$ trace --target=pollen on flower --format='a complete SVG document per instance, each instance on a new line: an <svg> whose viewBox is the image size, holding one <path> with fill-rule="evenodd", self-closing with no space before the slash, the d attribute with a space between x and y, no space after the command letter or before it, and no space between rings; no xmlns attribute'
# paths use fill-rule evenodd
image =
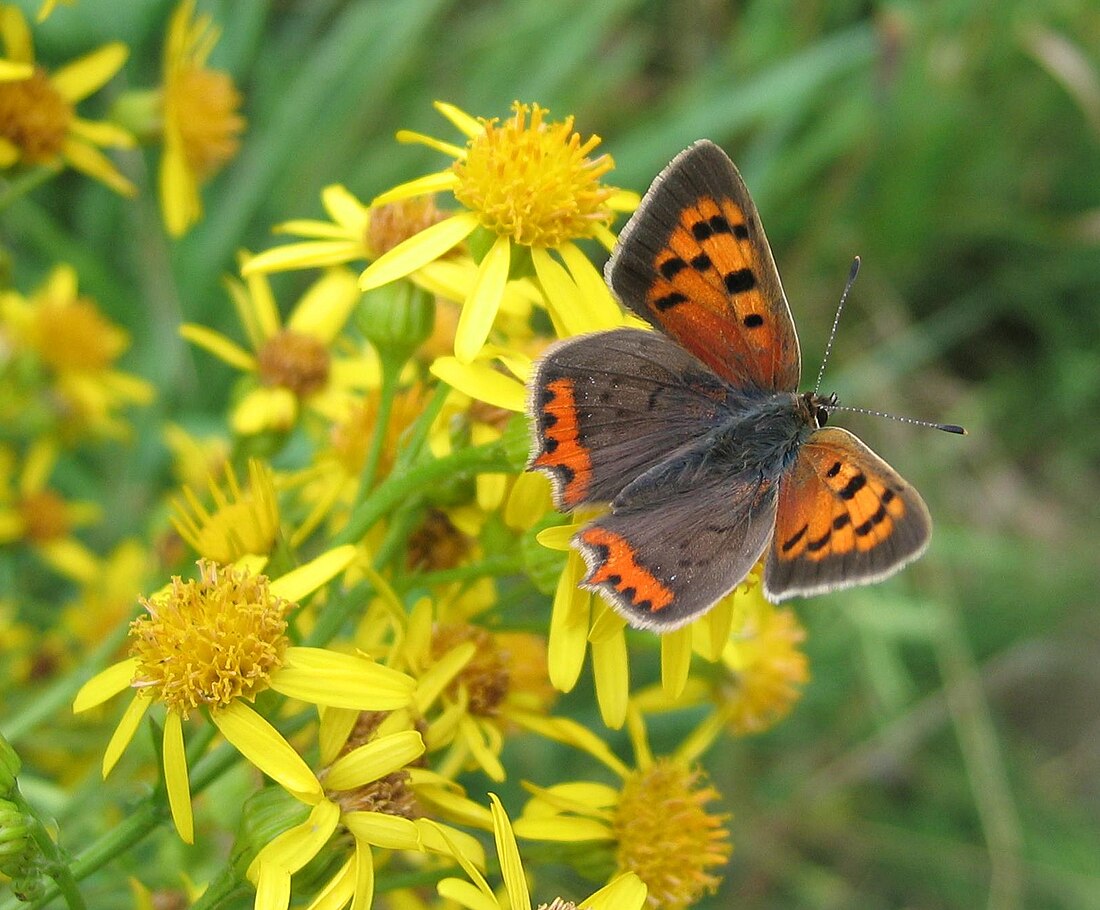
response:
<svg viewBox="0 0 1100 910"><path fill-rule="evenodd" d="M500 647L495 637L488 630L469 624L442 624L436 626L432 634L431 653L434 660L440 658L453 648L470 640L477 646L475 654L453 681L450 688L450 694L454 695L461 686L467 693L469 713L478 716L495 716L509 691L510 679L509 656Z"/></svg>
<svg viewBox="0 0 1100 910"><path fill-rule="evenodd" d="M197 66L185 66L175 73L166 86L166 107L174 112L173 119L181 137L184 157L191 172L199 182L204 182L220 170L238 151L245 120L238 112L242 98L228 73Z"/></svg>
<svg viewBox="0 0 1100 910"><path fill-rule="evenodd" d="M0 82L0 138L5 139L20 150L21 159L32 164L46 163L55 159L60 153L74 115L73 107L58 91L41 68L36 68L30 78L17 81Z"/></svg>
<svg viewBox="0 0 1100 910"><path fill-rule="evenodd" d="M284 329L267 340L258 354L258 373L264 385L285 388L301 398L318 391L324 387L328 380L330 369L330 356L323 343L317 339L297 331Z"/></svg>
<svg viewBox="0 0 1100 910"><path fill-rule="evenodd" d="M710 870L724 866L732 850L724 816L708 812L706 804L721 797L698 771L668 759L659 759L647 768L637 771L625 781L613 825L618 845L616 858L619 871L634 871L647 886L651 905L662 910L681 910L693 904L706 893L713 893L722 880Z"/></svg>
<svg viewBox="0 0 1100 910"><path fill-rule="evenodd" d="M25 537L32 543L42 544L66 536L70 530L66 503L57 493L47 488L23 496L19 501L17 507L23 523Z"/></svg>
<svg viewBox="0 0 1100 910"><path fill-rule="evenodd" d="M371 208L365 240L366 247L375 257L380 256L404 241L448 217L436 207L433 196L423 196L402 200Z"/></svg>
<svg viewBox="0 0 1100 910"><path fill-rule="evenodd" d="M720 686L719 697L730 729L737 734L758 733L770 728L788 714L801 695L800 687L809 680L808 659L799 647L807 635L791 609L776 609L769 606L750 621L735 644L736 663L731 668L728 680Z"/></svg>
<svg viewBox="0 0 1100 910"><path fill-rule="evenodd" d="M131 653L139 662L132 685L186 718L191 710L204 705L216 710L239 698L251 699L266 687L269 676L281 666L287 644L286 616L295 605L271 594L267 577L199 560L199 579L185 581L176 575L167 592L140 601L149 613L131 623Z"/></svg>
<svg viewBox="0 0 1100 910"><path fill-rule="evenodd" d="M605 153L591 159L589 155L601 142L595 135L584 141L573 129L572 115L561 122L544 122L545 108L515 102L512 116L500 124L496 119L483 121L485 131L468 141L465 157L452 164L459 181L454 193L457 200L478 214L485 228L527 246L555 247L577 238L590 236L596 226L609 224L613 216L607 202L615 190L602 184L599 178L613 168L612 158Z"/></svg>

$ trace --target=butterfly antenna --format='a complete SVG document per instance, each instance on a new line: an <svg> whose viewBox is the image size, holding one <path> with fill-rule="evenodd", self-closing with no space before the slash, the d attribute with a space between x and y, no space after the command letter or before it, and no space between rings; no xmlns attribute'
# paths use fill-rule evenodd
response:
<svg viewBox="0 0 1100 910"><path fill-rule="evenodd" d="M818 394L827 362L830 355L842 311L851 288L858 274L861 262L860 257L856 256L853 261L846 284L838 305L831 330L829 335L815 385L814 394Z"/></svg>
<svg viewBox="0 0 1100 910"><path fill-rule="evenodd" d="M964 428L958 425L940 423L886 413L863 408L826 404L822 406L829 412L841 411L885 418L913 425L935 429L959 435L968 435Z"/></svg>

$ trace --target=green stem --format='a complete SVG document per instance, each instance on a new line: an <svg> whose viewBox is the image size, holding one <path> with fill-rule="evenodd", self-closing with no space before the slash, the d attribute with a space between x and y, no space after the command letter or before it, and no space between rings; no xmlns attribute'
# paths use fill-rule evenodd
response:
<svg viewBox="0 0 1100 910"><path fill-rule="evenodd" d="M5 722L5 735L9 741L14 743L25 736L63 707L70 706L78 690L117 650L128 634L129 626L127 621L115 629L75 671L58 680L14 718Z"/></svg>
<svg viewBox="0 0 1100 910"><path fill-rule="evenodd" d="M404 365L404 361L399 363L393 358L383 355L381 359L381 384L378 410L366 460L360 476L359 498L363 500L373 487L391 416L397 388L397 379Z"/></svg>
<svg viewBox="0 0 1100 910"><path fill-rule="evenodd" d="M8 182L0 194L0 212L4 211L20 198L28 194L58 174L61 168L57 165L41 165Z"/></svg>
<svg viewBox="0 0 1100 910"><path fill-rule="evenodd" d="M406 581L403 588L424 587L460 581L473 580L488 576L498 576L512 574L522 569L522 560L518 557L510 555L491 556L478 562L447 569L410 576Z"/></svg>
<svg viewBox="0 0 1100 910"><path fill-rule="evenodd" d="M56 893L62 895L71 910L86 910L86 906L69 865L63 856L59 847L50 836L34 809L22 796L17 788L9 797L31 821L30 833L39 851L45 859L45 872L53 880Z"/></svg>
<svg viewBox="0 0 1100 910"><path fill-rule="evenodd" d="M462 449L443 458L428 461L411 468L403 474L387 478L352 514L347 524L332 540L332 546L359 542L377 521L412 495L438 482L449 479L459 474L473 474L507 471L508 464L503 447L498 441L480 446Z"/></svg>

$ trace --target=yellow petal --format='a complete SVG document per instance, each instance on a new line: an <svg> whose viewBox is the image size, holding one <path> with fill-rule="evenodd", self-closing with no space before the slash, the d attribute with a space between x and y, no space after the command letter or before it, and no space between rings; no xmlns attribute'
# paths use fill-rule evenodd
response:
<svg viewBox="0 0 1100 910"><path fill-rule="evenodd" d="M559 717L552 718L513 710L509 712L509 718L528 729L559 742L574 746L588 753L621 777L627 777L630 771L597 734L569 718Z"/></svg>
<svg viewBox="0 0 1100 910"><path fill-rule="evenodd" d="M138 662L136 658L131 658L109 666L82 685L75 696L72 709L74 713L79 713L100 704L129 687L137 670Z"/></svg>
<svg viewBox="0 0 1100 910"><path fill-rule="evenodd" d="M528 839L569 843L574 842L614 840L614 834L608 825L590 818L573 818L561 817L539 820L523 817L514 822L514 829L517 835Z"/></svg>
<svg viewBox="0 0 1100 910"><path fill-rule="evenodd" d="M361 243L344 240L318 240L292 243L266 250L250 258L242 268L242 274L246 276L261 273L267 274L284 271L326 267L340 265L363 259L365 255Z"/></svg>
<svg viewBox="0 0 1100 910"><path fill-rule="evenodd" d="M73 167L98 180L121 195L128 197L137 196L137 188L117 170L110 160L91 144L70 135L66 137L62 145L62 156Z"/></svg>
<svg viewBox="0 0 1100 910"><path fill-rule="evenodd" d="M473 884L462 879L452 878L447 878L437 882L437 891L441 898L457 903L468 910L502 910L501 904L493 897L482 892Z"/></svg>
<svg viewBox="0 0 1100 910"><path fill-rule="evenodd" d="M432 374L454 388L475 399L518 413L524 412L526 408L526 389L521 383L480 361L465 364L454 357L438 357L431 366Z"/></svg>
<svg viewBox="0 0 1100 910"><path fill-rule="evenodd" d="M581 249L575 243L569 242L561 245L558 249L571 276L581 293L586 323L585 331L594 331L615 328L623 324L622 312L610 293L604 278Z"/></svg>
<svg viewBox="0 0 1100 910"><path fill-rule="evenodd" d="M499 308L509 273L511 250L511 244L508 236L499 236L480 264L475 284L463 305L455 335L455 354L459 361L467 364L474 359L486 341Z"/></svg>
<svg viewBox="0 0 1100 910"><path fill-rule="evenodd" d="M346 269L334 268L329 270L305 292L297 304L287 323L287 328L309 335L326 343L331 342L343 328L354 307L361 299L356 277Z"/></svg>
<svg viewBox="0 0 1100 910"><path fill-rule="evenodd" d="M318 649L293 647L287 649L284 665L270 676L270 684L273 689L289 697L315 704L359 710L395 710L407 706L412 700L415 682L411 677L361 657Z"/></svg>
<svg viewBox="0 0 1100 910"><path fill-rule="evenodd" d="M511 910L531 910L530 896L518 848L510 822L501 802L495 793L489 794L493 819L494 837L502 874L510 902Z"/></svg>
<svg viewBox="0 0 1100 910"><path fill-rule="evenodd" d="M174 823L181 839L190 845L194 840L193 817L184 744L182 730L182 719L177 711L169 711L166 716L163 734L163 760L165 781L169 804Z"/></svg>
<svg viewBox="0 0 1100 910"><path fill-rule="evenodd" d="M28 79L34 74L34 68L30 64L14 62L9 60L0 60L0 82L17 81L22 81Z"/></svg>
<svg viewBox="0 0 1100 910"><path fill-rule="evenodd" d="M572 781L544 788L525 785L537 797L526 805L523 813L526 818L553 817L563 812L567 812L608 821L612 819L613 813L606 811L616 806L620 795L617 789L608 785L585 781Z"/></svg>
<svg viewBox="0 0 1100 910"><path fill-rule="evenodd" d="M312 902L308 904L306 910L342 910L352 898L356 884L357 859L354 854L323 887L318 893Z"/></svg>
<svg viewBox="0 0 1100 910"><path fill-rule="evenodd" d="M223 708L210 712L211 719L225 738L252 764L303 801L314 804L323 797L322 788L310 768L276 729L258 713L238 699Z"/></svg>
<svg viewBox="0 0 1100 910"><path fill-rule="evenodd" d="M471 640L455 646L434 662L421 674L415 693L415 707L421 714L425 713L447 686L451 684L457 675L469 662L477 652L477 647Z"/></svg>
<svg viewBox="0 0 1100 910"><path fill-rule="evenodd" d="M340 184L331 184L322 190L322 204L326 212L344 231L344 235L362 236L369 224L369 208L365 205L353 194Z"/></svg>
<svg viewBox="0 0 1100 910"><path fill-rule="evenodd" d="M552 608L548 644L548 667L551 683L561 691L570 691L576 683L582 668L586 651L592 597L591 593L577 587L586 570L581 557L572 551L568 556L556 589Z"/></svg>
<svg viewBox="0 0 1100 910"><path fill-rule="evenodd" d="M444 825L425 818L415 820L420 833L422 846L426 850L451 856L462 857L464 865L468 863L479 869L485 869L485 860L484 851L479 841L470 835L450 826Z"/></svg>
<svg viewBox="0 0 1100 910"><path fill-rule="evenodd" d="M102 773L105 778L114 767L123 752L130 742L147 710L153 702L152 698L136 695L128 706L114 732L105 750L102 765Z"/></svg>
<svg viewBox="0 0 1100 910"><path fill-rule="evenodd" d="M381 848L419 851L421 847L419 831L412 820L380 812L368 811L351 811L344 814L343 823L356 839Z"/></svg>
<svg viewBox="0 0 1100 910"><path fill-rule="evenodd" d="M313 808L305 821L281 833L263 848L256 859L260 866L269 865L284 869L292 875L309 863L323 848L340 823L341 810L335 803L323 798Z"/></svg>
<svg viewBox="0 0 1100 910"><path fill-rule="evenodd" d="M97 90L113 77L124 64L129 54L127 46L121 42L112 42L93 51L54 72L50 77L50 82L63 98L74 103L83 99Z"/></svg>
<svg viewBox="0 0 1100 910"><path fill-rule="evenodd" d="M374 891L374 868L372 852L369 845L364 841L357 838L355 844L356 867L354 892L350 910L368 910L372 906Z"/></svg>
<svg viewBox="0 0 1100 910"><path fill-rule="evenodd" d="M69 130L72 134L93 144L105 147L131 148L136 146L136 140L132 134L115 124L105 121L90 121L75 117L70 122Z"/></svg>
<svg viewBox="0 0 1100 910"><path fill-rule="evenodd" d="M470 139L484 133L484 126L478 120L451 104L436 100L432 105L458 129Z"/></svg>
<svg viewBox="0 0 1100 910"><path fill-rule="evenodd" d="M202 216L202 205L196 181L187 163L181 140L173 140L170 131L166 136L158 174L158 195L163 219L169 235L175 238L182 236Z"/></svg>
<svg viewBox="0 0 1100 910"><path fill-rule="evenodd" d="M564 267L555 260L545 248L533 247L531 251L531 258L552 319L556 325L560 325L566 337L581 334L591 330L582 305L582 296L580 290Z"/></svg>
<svg viewBox="0 0 1100 910"><path fill-rule="evenodd" d="M612 729L620 729L625 719L629 696L629 666L625 635L621 631L619 635L598 641L591 642L592 656L596 693L601 715L606 726Z"/></svg>
<svg viewBox="0 0 1100 910"><path fill-rule="evenodd" d="M421 195L426 195L451 190L458 184L458 177L450 169L434 173L406 182L376 196L371 202L372 208Z"/></svg>
<svg viewBox="0 0 1100 910"><path fill-rule="evenodd" d="M356 548L350 544L332 548L319 556L273 581L270 586L270 594L294 602L299 602L342 572L349 566L356 556Z"/></svg>
<svg viewBox="0 0 1100 910"><path fill-rule="evenodd" d="M397 142L408 144L421 144L454 158L464 158L466 153L464 148L412 130L399 130L396 135Z"/></svg>
<svg viewBox="0 0 1100 910"><path fill-rule="evenodd" d="M362 786L396 771L415 760L424 753L424 744L419 731L408 730L379 737L337 759L331 766L324 785L331 790L347 790Z"/></svg>
<svg viewBox="0 0 1100 910"><path fill-rule="evenodd" d="M202 325L185 323L180 326L179 332L182 337L232 366L246 372L255 372L257 368L255 357L219 333Z"/></svg>
<svg viewBox="0 0 1100 910"><path fill-rule="evenodd" d="M634 872L625 872L589 897L581 901L577 906L583 910L642 910L647 905L648 888Z"/></svg>
<svg viewBox="0 0 1100 910"><path fill-rule="evenodd" d="M425 264L434 260L450 250L476 229L479 223L476 215L467 212L449 218L430 227L397 245L375 261L360 275L359 284L361 290L366 291L406 276Z"/></svg>
<svg viewBox="0 0 1100 910"><path fill-rule="evenodd" d="M0 7L0 33L6 53L5 55L9 61L21 64L34 64L33 46L30 29L22 12L16 5L6 4Z"/></svg>
<svg viewBox="0 0 1100 910"><path fill-rule="evenodd" d="M536 540L543 546L549 549L570 552L572 538L577 531L578 526L574 524L549 526L536 534Z"/></svg>
<svg viewBox="0 0 1100 910"><path fill-rule="evenodd" d="M306 238L330 241L334 240L349 241L348 231L339 225L331 222L312 219L291 219L272 226L272 232L278 234L288 234ZM246 269L242 269L243 274Z"/></svg>
<svg viewBox="0 0 1100 910"><path fill-rule="evenodd" d="M281 387L271 387L264 386L254 389L243 397L232 411L229 419L233 430L238 435L245 436L267 431L283 432L292 429L296 422L299 411L297 397L288 389Z"/></svg>
<svg viewBox="0 0 1100 910"><path fill-rule="evenodd" d="M90 584L102 570L102 564L92 551L74 538L63 538L46 542L39 547L39 554L47 563L64 576L81 584Z"/></svg>
<svg viewBox="0 0 1100 910"><path fill-rule="evenodd" d="M259 864L256 876L256 885L257 889L254 910L288 910L291 892L291 876L289 872L282 868L273 864Z"/></svg>
<svg viewBox="0 0 1100 910"><path fill-rule="evenodd" d="M617 189L608 197L607 202L608 207L615 211L626 212L634 211L640 203L640 195L634 191L621 189Z"/></svg>
<svg viewBox="0 0 1100 910"><path fill-rule="evenodd" d="M661 658L662 680L666 695L671 699L678 699L686 686L691 664L693 631L687 627L683 627L661 636Z"/></svg>

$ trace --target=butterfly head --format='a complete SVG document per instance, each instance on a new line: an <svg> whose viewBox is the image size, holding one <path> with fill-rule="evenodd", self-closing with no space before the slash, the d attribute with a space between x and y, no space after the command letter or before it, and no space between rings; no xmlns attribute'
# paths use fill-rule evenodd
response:
<svg viewBox="0 0 1100 910"><path fill-rule="evenodd" d="M807 392L799 396L800 411L803 415L806 423L817 429L824 427L828 421L829 409L835 407L838 403L838 398L835 392L825 397L815 392Z"/></svg>

